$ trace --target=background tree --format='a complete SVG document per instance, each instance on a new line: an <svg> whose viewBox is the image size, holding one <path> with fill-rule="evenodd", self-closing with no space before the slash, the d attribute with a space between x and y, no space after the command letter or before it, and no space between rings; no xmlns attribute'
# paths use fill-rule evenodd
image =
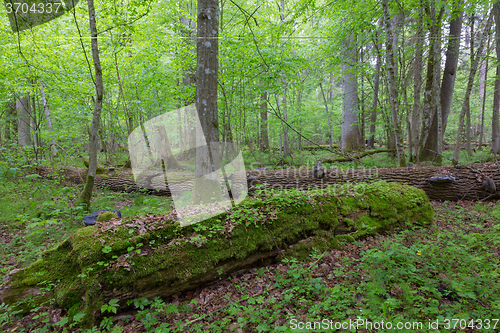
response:
<svg viewBox="0 0 500 333"><path fill-rule="evenodd" d="M193 189L193 203L220 201L222 196L218 171L220 167L219 135L217 82L218 78L218 31L219 27L218 14L218 0L198 0L197 29L197 54L196 77L196 107L201 127L197 134L197 139L195 182Z"/></svg>
<svg viewBox="0 0 500 333"><path fill-rule="evenodd" d="M103 77L99 53L98 42L97 38L98 36L95 13L94 0L87 0L89 15L89 24L91 39L91 44L92 56L95 73L95 81L94 81L96 96L94 100L94 107L91 128L90 127L89 164L86 183L79 200L82 205L84 205L86 210L90 210L90 201L94 185L97 167L98 134L100 122L103 100L104 90Z"/></svg>

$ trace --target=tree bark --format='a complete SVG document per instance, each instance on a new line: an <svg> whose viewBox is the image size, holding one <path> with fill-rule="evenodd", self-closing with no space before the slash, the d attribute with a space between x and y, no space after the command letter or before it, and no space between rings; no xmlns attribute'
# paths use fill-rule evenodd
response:
<svg viewBox="0 0 500 333"><path fill-rule="evenodd" d="M9 99L7 103L7 109L6 111L7 115L5 132L5 136L6 140L10 140L16 138L16 134L18 129L17 126L16 107L16 103L15 99Z"/></svg>
<svg viewBox="0 0 500 333"><path fill-rule="evenodd" d="M500 95L500 2L497 1L493 6L493 10L495 21L495 33L496 41L495 46L497 62L496 75L494 91L493 109L492 118L492 147L491 149L493 153L498 154L500 151L499 119Z"/></svg>
<svg viewBox="0 0 500 333"><path fill-rule="evenodd" d="M268 123L267 102L267 92L263 92L261 96L260 120L261 144L261 149L263 152L270 149L269 148Z"/></svg>
<svg viewBox="0 0 500 333"><path fill-rule="evenodd" d="M248 182L249 191L252 192L258 184L260 189L288 189L309 190L319 188L324 188L328 185L337 185L349 183L354 184L361 182L369 183L380 180L385 180L389 182L396 182L405 183L425 191L430 200L443 201L447 200L451 201L464 200L500 199L500 191L492 193L482 185L482 179L491 178L495 183L498 189L500 185L500 171L495 163L475 164L468 167L460 165L455 166L435 167L394 168L374 169L328 169L325 178L319 179L314 178L311 170L296 169L286 170L252 170L247 173L251 178ZM454 181L445 182L433 181L429 178L438 176L445 175L455 177Z"/></svg>
<svg viewBox="0 0 500 333"><path fill-rule="evenodd" d="M480 94L482 97L481 120L479 131L479 147L482 147L483 143L484 133L484 119L485 115L486 95L487 90L486 87L487 78L488 78L487 74L488 70L489 62L488 56L490 48L490 37L489 35L487 45L484 52L484 57L481 72Z"/></svg>
<svg viewBox="0 0 500 333"><path fill-rule="evenodd" d="M374 149L375 137L376 122L377 116L377 111L379 88L380 81L381 63L382 63L381 56L382 43L377 44L374 39L373 44L376 50L376 62L374 82L374 86L372 108L370 122L370 135L367 146L369 148ZM377 39L379 35L377 33L376 37Z"/></svg>
<svg viewBox="0 0 500 333"><path fill-rule="evenodd" d="M54 139L53 132L52 124L50 116L50 111L48 103L45 94L43 83L44 82L40 81L40 93L43 105L44 111L45 116L47 121L47 125L50 135L50 149L53 157L57 155L57 150Z"/></svg>
<svg viewBox="0 0 500 333"><path fill-rule="evenodd" d="M429 90L430 77L428 73L425 96L426 116L433 114L429 124L425 124L426 120L424 116L424 128L421 135L426 139L420 144L419 160L429 160L435 158L436 155L429 150L437 151L439 139L442 141L446 129L447 121L450 111L454 89L459 56L460 39L462 26L463 16L462 4L460 1L454 9L452 16L453 18L450 23L450 28L449 32L450 40L447 48L445 66L439 95L441 111L441 121L442 127L441 134L441 138L438 138L438 124L439 126L438 116L434 109L437 105L433 105L431 101L433 99L434 89ZM442 8L437 20L437 26L441 25L441 18L444 11ZM432 29L432 34L437 38L438 34L437 30ZM428 72L432 65L428 62ZM435 52L434 47L438 46L432 45L432 52ZM431 69L434 70L433 64ZM431 111L427 110L432 107Z"/></svg>
<svg viewBox="0 0 500 333"><path fill-rule="evenodd" d="M396 87L396 76L395 78L396 68L393 46L393 39L387 38L386 45L386 53L387 51L386 60L387 64L386 65L388 74L389 99L391 110L391 114L393 130L392 130L396 143L396 147L398 162L400 166L406 166L406 160L403 145L403 138L401 132L401 125L398 118L398 99ZM388 36L392 34L391 22L388 4L388 0L382 0L386 30Z"/></svg>
<svg viewBox="0 0 500 333"><path fill-rule="evenodd" d="M342 64L342 70L343 74L342 79L343 101L342 116L341 148L343 153L351 151L361 150L365 147L362 142L358 126L358 92L357 77L355 73L356 69L356 44L353 35L350 35L344 44L344 49L345 53L344 60Z"/></svg>
<svg viewBox="0 0 500 333"><path fill-rule="evenodd" d="M459 1L452 14L452 19L450 23L449 34L450 38L447 49L446 55L446 59L441 86L441 99L442 121L442 137L446 129L448 117L450 112L454 90L457 69L459 56L461 32L463 20L463 1Z"/></svg>
<svg viewBox="0 0 500 333"><path fill-rule="evenodd" d="M422 81L422 67L423 45L423 40L424 36L423 31L423 9L419 8L419 15L416 39L416 52L413 72L414 74L414 100L411 118L410 140L409 144L410 156L410 161L416 162L419 153L418 149L420 122L420 97Z"/></svg>
<svg viewBox="0 0 500 333"><path fill-rule="evenodd" d="M89 23L91 38L91 43L92 55L95 73L95 82L96 96L94 106L92 124L90 129L89 156L89 165L86 183L78 202L83 205L86 210L90 210L90 202L95 180L97 165L98 133L102 108L104 89L102 71L100 60L97 36L98 36L96 24L95 9L93 0L87 0L89 12Z"/></svg>
<svg viewBox="0 0 500 333"><path fill-rule="evenodd" d="M420 93L422 86L422 54L424 33L423 30L423 10L420 6L418 17L418 25L416 38L415 42L416 46L415 55L415 61L413 69L414 82L413 91L413 107L411 115L410 142L410 161L417 162L419 137L420 121Z"/></svg>
<svg viewBox="0 0 500 333"><path fill-rule="evenodd" d="M462 133L465 114L469 110L470 106L470 96L473 88L474 80L477 70L479 62L482 59L479 53L474 57L474 61L471 66L468 82L462 106L462 110L459 119L459 123L456 142L455 144L454 153L453 159L455 163L458 163L461 143L461 139ZM479 38L480 40L480 44L478 50L480 51L484 48L485 42L486 37L490 29L493 22L493 10L489 16L485 27L482 33Z"/></svg>
<svg viewBox="0 0 500 333"><path fill-rule="evenodd" d="M218 0L198 0L197 29L197 60L196 83L196 107L199 119L199 124L201 128L197 128L196 143L196 164L195 181L192 198L194 204L205 203L222 200L222 195L218 175L220 165L219 129L217 101L218 59L218 30L219 26L218 15Z"/></svg>
<svg viewBox="0 0 500 333"><path fill-rule="evenodd" d="M16 101L16 108L18 116L18 145L21 147L31 146L31 133L30 129L31 119L31 108L29 94L28 96L20 98Z"/></svg>
<svg viewBox="0 0 500 333"><path fill-rule="evenodd" d="M319 84L321 91L325 107L325 110L327 118L328 130L329 130L328 134L329 140L329 144L330 150L333 150L332 131L330 119L330 113L328 107L327 101L325 95L324 90L322 86L322 83Z"/></svg>

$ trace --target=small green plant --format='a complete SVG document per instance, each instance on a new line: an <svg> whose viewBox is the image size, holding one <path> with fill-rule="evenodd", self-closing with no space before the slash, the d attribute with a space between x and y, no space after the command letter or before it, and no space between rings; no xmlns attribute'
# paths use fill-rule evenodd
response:
<svg viewBox="0 0 500 333"><path fill-rule="evenodd" d="M116 314L119 306L119 300L117 299L113 299L108 302L110 303L101 306L101 312L103 313L107 311Z"/></svg>

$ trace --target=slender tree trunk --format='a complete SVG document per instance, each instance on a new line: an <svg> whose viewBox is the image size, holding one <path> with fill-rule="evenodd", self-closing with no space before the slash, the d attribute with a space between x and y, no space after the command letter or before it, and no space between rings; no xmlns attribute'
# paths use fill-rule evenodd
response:
<svg viewBox="0 0 500 333"><path fill-rule="evenodd" d="M7 142L10 141L11 137L11 119L12 115L15 111L15 105L14 103L14 108L12 108L12 104L10 100L6 103L6 112L5 131L5 139Z"/></svg>
<svg viewBox="0 0 500 333"><path fill-rule="evenodd" d="M426 82L424 96L424 103L422 111L422 133L420 137L418 161L423 160L428 160L434 158L436 154L429 152L429 146L433 142L431 149L437 149L437 118L436 121L435 129L432 129L433 118L436 117L436 102L438 92L434 90L434 75L440 72L435 70L435 66L441 66L434 60L436 48L440 49L440 42L439 35L441 19L445 9L443 7L436 18L435 11L429 7L425 7L427 15L431 17L432 21L430 28L430 33L429 37L430 41L430 45L427 66ZM436 6L432 2L431 7Z"/></svg>
<svg viewBox="0 0 500 333"><path fill-rule="evenodd" d="M282 80L283 88L282 107L283 115L283 119L286 123L288 118L287 105L287 99L286 95L287 91L287 85L286 87L287 82L285 77L284 76ZM288 133L288 128L289 127L284 124L283 129L283 144L284 156L287 157L290 155L290 151Z"/></svg>
<svg viewBox="0 0 500 333"><path fill-rule="evenodd" d="M421 159L426 160L436 157L430 150L437 151L438 142L443 140L444 134L446 130L447 122L450 111L453 95L459 56L460 40L463 18L463 1L459 1L455 7L452 15L452 19L450 23L449 36L450 36L447 48L445 65L440 92L441 119L442 127L440 139L437 136L439 122L437 116L437 111L433 116L430 128L428 130L429 134L428 138L424 143L423 150L419 154ZM437 158L439 163L440 157Z"/></svg>
<svg viewBox="0 0 500 333"><path fill-rule="evenodd" d="M364 148L365 140L365 102L364 81L364 75L362 70L361 72L361 76L360 80L361 86L361 97L359 101L360 105L359 119L358 121L360 124L360 135L362 142ZM364 63L364 53L361 49L360 55L360 59L361 63ZM329 113L327 112L328 124L329 122ZM331 129L329 125L329 131L331 135ZM329 148L332 149L332 147ZM330 145L331 147L331 142Z"/></svg>
<svg viewBox="0 0 500 333"><path fill-rule="evenodd" d="M98 36L96 24L95 9L93 0L87 0L89 12L89 23L91 38L91 43L92 55L95 73L95 81L96 97L94 105L92 124L90 130L89 159L89 165L86 183L84 188L80 196L79 201L84 206L86 210L90 210L90 201L94 185L97 166L98 133L102 108L104 90L103 83L102 70L100 60L97 35Z"/></svg>
<svg viewBox="0 0 500 333"><path fill-rule="evenodd" d="M466 123L465 127L466 139L466 150L469 156L473 155L472 154L471 143L471 132L470 134L471 126L470 103L469 105L466 109L465 114ZM472 13L471 18L471 37L472 35L470 46L470 62L472 68L474 61L475 52L474 47L474 29L475 17L475 13ZM478 57L482 56L479 54L480 50L478 48ZM478 31L480 29L479 25L478 27Z"/></svg>
<svg viewBox="0 0 500 333"><path fill-rule="evenodd" d="M10 99L8 102L7 106L7 110L6 131L5 136L6 140L10 140L16 137L17 129L16 108L16 103L15 99Z"/></svg>
<svg viewBox="0 0 500 333"><path fill-rule="evenodd" d="M410 146L410 160L416 163L419 153L418 149L420 122L420 97L422 81L422 66L423 44L423 40L424 36L423 31L423 10L420 6L416 41L416 52L413 72L414 74L414 100L411 119L411 128L410 132L411 138L409 146Z"/></svg>
<svg viewBox="0 0 500 333"><path fill-rule="evenodd" d="M31 135L30 131L31 115L31 108L29 95L21 98L16 101L16 108L18 116L18 144L20 147L31 146Z"/></svg>
<svg viewBox="0 0 500 333"><path fill-rule="evenodd" d="M450 23L450 27L449 34L450 38L447 49L446 55L446 59L441 87L441 99L442 121L442 135L443 137L446 130L447 122L451 107L458 63L460 46L460 41L463 22L463 1L459 1L452 15L452 19Z"/></svg>
<svg viewBox="0 0 500 333"><path fill-rule="evenodd" d="M495 46L497 62L496 75L494 91L493 107L492 120L492 147L491 149L493 153L498 154L500 151L499 119L500 95L500 2L497 1L493 6L493 10L495 21L495 35L496 41Z"/></svg>
<svg viewBox="0 0 500 333"><path fill-rule="evenodd" d="M261 150L264 151L269 150L268 124L267 103L267 92L263 92L261 96L261 108L260 115L261 119L260 124L261 140Z"/></svg>
<svg viewBox="0 0 500 333"><path fill-rule="evenodd" d="M322 83L319 84L321 91L325 107L326 117L327 115L328 130L329 130L328 134L329 140L329 144L330 150L333 150L332 133L332 131L330 119L330 113L328 108L328 104L325 95L324 90L322 86Z"/></svg>
<svg viewBox="0 0 500 333"><path fill-rule="evenodd" d="M370 122L370 135L367 146L369 148L374 149L375 135L377 112L378 99L380 79L381 63L381 55L382 43L377 44L374 39L374 46L376 50L376 62L374 84L373 99L371 115ZM377 33L376 37L377 39L379 35Z"/></svg>
<svg viewBox="0 0 500 333"><path fill-rule="evenodd" d="M441 158L443 146L442 143L442 117L441 96L438 92L440 87L439 83L441 71L441 51L439 46L434 49L433 59L434 63L439 65L434 66L433 87L434 85L434 99L433 103L435 106L435 115L432 119L437 119L437 132L435 136L436 140L436 150L438 154L435 161L439 164L443 163ZM432 16L436 18L436 11L435 4L432 4ZM440 30L440 27L437 27L438 31ZM438 22L435 22L436 27Z"/></svg>
<svg viewBox="0 0 500 333"><path fill-rule="evenodd" d="M126 116L127 120L127 128L128 134L129 136L132 132L134 128L133 119L133 115L129 110L126 103L124 94L123 85L120 75L117 57L117 56L116 52L114 55L116 74L117 72L117 78L119 90L119 93L121 98L123 110Z"/></svg>
<svg viewBox="0 0 500 333"><path fill-rule="evenodd" d="M489 63L488 58L490 47L490 36L488 36L488 40L487 45L484 52L484 56L482 64L481 72L480 91L480 95L482 95L481 121L479 131L479 147L481 148L483 143L484 129L485 106L486 102L486 87L488 67Z"/></svg>
<svg viewBox="0 0 500 333"><path fill-rule="evenodd" d="M406 165L406 161L403 144L403 138L401 132L401 125L398 118L398 99L396 87L395 69L396 67L393 46L393 41L387 37L386 48L386 65L388 72L388 77L389 99L391 110L391 114L393 130L392 131L395 139L398 163L401 167ZM382 4L384 13L384 17L387 34L388 35L392 34L391 23L388 4L388 0L382 0Z"/></svg>
<svg viewBox="0 0 500 333"><path fill-rule="evenodd" d="M48 103L45 94L43 83L44 82L40 81L40 93L44 109L44 113L47 121L47 125L50 135L50 149L53 157L57 155L57 150L53 134L53 129L51 120L50 115L50 111Z"/></svg>
<svg viewBox="0 0 500 333"><path fill-rule="evenodd" d="M474 84L474 80L481 57L479 53L474 57L474 61L471 65L470 73L461 112L459 119L459 123L453 158L454 162L458 164L461 141L464 119L466 113L470 107L470 95ZM489 16L485 27L482 33L479 38L480 44L478 49L479 51L483 49L485 44L485 39L490 29L493 22L493 12L491 12Z"/></svg>
<svg viewBox="0 0 500 333"><path fill-rule="evenodd" d="M218 0L198 0L197 25L197 60L196 83L196 107L201 128L197 129L196 161L195 180L192 199L194 204L213 202L222 200L222 194L219 182L219 169L220 165L219 152L219 129L217 101L218 59L218 31L219 27L218 12Z"/></svg>
<svg viewBox="0 0 500 333"><path fill-rule="evenodd" d="M342 79L343 101L342 118L342 124L341 147L343 153L350 151L362 150L364 146L362 142L358 126L358 92L357 77L355 73L356 69L355 67L357 62L356 55L356 43L353 35L350 35L344 44L345 59L342 65L342 70L343 74Z"/></svg>

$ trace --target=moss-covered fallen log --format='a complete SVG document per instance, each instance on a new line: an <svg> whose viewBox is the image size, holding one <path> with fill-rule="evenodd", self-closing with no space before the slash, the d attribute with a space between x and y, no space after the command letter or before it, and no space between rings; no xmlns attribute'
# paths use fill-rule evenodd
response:
<svg viewBox="0 0 500 333"><path fill-rule="evenodd" d="M181 228L174 214L159 216L148 215L140 218L115 219L80 229L54 249L44 252L41 258L30 266L9 276L9 280L0 287L0 300L9 304L20 302L18 307L25 311L44 302L67 310L70 318L80 312L85 313L87 324L92 324L100 315L101 306L113 299L119 300L120 307L126 307L126 301L140 297L167 297L229 276L239 270L265 264L284 256L304 257L314 249L321 251L341 247L339 240L349 241L372 234L406 227L430 225L433 219L433 208L424 192L414 187L395 183L377 182L370 185L346 186L313 191L294 191L259 193L226 213L187 227Z"/></svg>

